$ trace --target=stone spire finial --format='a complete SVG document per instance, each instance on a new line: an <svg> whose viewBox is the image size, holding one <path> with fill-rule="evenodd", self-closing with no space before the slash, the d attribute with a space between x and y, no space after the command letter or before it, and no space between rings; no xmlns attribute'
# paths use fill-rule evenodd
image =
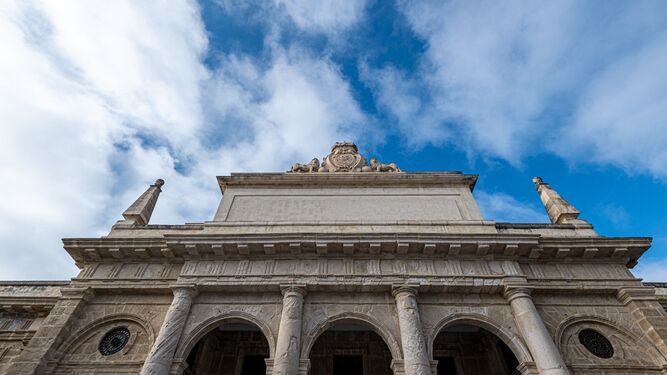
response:
<svg viewBox="0 0 667 375"><path fill-rule="evenodd" d="M552 223L556 224L571 223L580 222L586 222L578 219L580 212L563 198L562 198L560 194L543 181L541 177L534 177L533 181L540 196L542 202Z"/></svg>
<svg viewBox="0 0 667 375"><path fill-rule="evenodd" d="M122 214L127 224L143 226L148 224L160 193L161 189L165 182L161 179L157 179L154 184L150 185L148 189Z"/></svg>

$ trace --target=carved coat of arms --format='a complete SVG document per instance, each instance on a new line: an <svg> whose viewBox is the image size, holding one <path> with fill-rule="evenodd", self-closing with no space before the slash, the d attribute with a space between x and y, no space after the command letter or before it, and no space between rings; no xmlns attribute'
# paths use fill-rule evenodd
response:
<svg viewBox="0 0 667 375"><path fill-rule="evenodd" d="M320 172L350 172L355 171L360 172L365 170L362 169L366 168L370 171L365 158L359 154L357 146L352 143L342 142L344 143L336 143L332 148L331 154L330 154L324 158Z"/></svg>
<svg viewBox="0 0 667 375"><path fill-rule="evenodd" d="M295 163L292 167L290 173L336 172L400 172L400 169L394 163L388 164L381 164L376 158L371 159L371 164L369 165L366 159L360 154L356 145L350 142L338 142L333 146L330 154L325 156L321 164L317 158L313 159L310 163L306 164Z"/></svg>

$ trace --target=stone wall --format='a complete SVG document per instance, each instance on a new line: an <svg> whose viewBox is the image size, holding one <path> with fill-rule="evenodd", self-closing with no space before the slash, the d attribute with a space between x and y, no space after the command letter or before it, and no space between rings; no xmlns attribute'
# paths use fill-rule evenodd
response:
<svg viewBox="0 0 667 375"><path fill-rule="evenodd" d="M61 295L60 288L69 282L47 282L25 281L23 282L0 282L0 374L4 374L10 365L21 353L44 322Z"/></svg>
<svg viewBox="0 0 667 375"><path fill-rule="evenodd" d="M133 374L138 372L152 345L171 300L170 295L150 294L99 294L94 297L83 307L69 327L67 337L62 344L55 349L53 361L48 366L57 374L68 374L80 371L88 371L92 373L102 371ZM117 327L126 327L130 332L130 340L122 350L114 354L105 356L100 353L99 346L100 342L106 333Z"/></svg>

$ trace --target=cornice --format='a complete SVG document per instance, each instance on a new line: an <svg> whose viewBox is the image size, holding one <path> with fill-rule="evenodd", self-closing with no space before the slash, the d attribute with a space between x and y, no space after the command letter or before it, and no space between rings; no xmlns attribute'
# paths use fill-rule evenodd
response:
<svg viewBox="0 0 667 375"><path fill-rule="evenodd" d="M229 176L218 176L217 178L220 188L223 194L228 187L238 186L249 187L302 187L306 186L323 187L347 187L351 186L374 187L383 187L394 186L398 187L449 186L461 185L466 186L472 191L479 176L463 174L459 172L412 172L408 173L350 172L348 173L315 173L311 174L287 173L233 173Z"/></svg>
<svg viewBox="0 0 667 375"><path fill-rule="evenodd" d="M575 237L571 238L547 237L531 234L419 234L373 233L369 234L298 234L210 235L166 235L160 238L111 238L89 239L64 239L64 247L76 262L98 262L104 260L144 260L152 258L171 259L175 261L226 258L235 259L242 258L306 256L340 256L371 257L389 254L394 257L421 258L507 259L537 261L577 259L581 261L621 263L631 267L638 257L651 246L651 238Z"/></svg>

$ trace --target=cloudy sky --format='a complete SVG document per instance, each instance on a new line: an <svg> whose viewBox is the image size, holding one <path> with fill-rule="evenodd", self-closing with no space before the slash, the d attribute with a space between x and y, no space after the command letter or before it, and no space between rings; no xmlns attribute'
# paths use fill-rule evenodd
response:
<svg viewBox="0 0 667 375"><path fill-rule="evenodd" d="M334 141L355 140L364 154L395 162L407 171L459 170L480 175L475 195L486 217L497 221L542 222L548 221L530 178L539 174L573 203L601 234L609 236L653 236L655 243L633 272L652 281L667 281L667 1L424 1L337 0L215 1L7 1L0 4L0 279L67 279L77 272L59 240L64 237L93 237L106 234L125 208L157 177L167 180L152 223L202 222L211 218L221 196L214 177L236 171L285 171L292 163L326 155Z"/></svg>

